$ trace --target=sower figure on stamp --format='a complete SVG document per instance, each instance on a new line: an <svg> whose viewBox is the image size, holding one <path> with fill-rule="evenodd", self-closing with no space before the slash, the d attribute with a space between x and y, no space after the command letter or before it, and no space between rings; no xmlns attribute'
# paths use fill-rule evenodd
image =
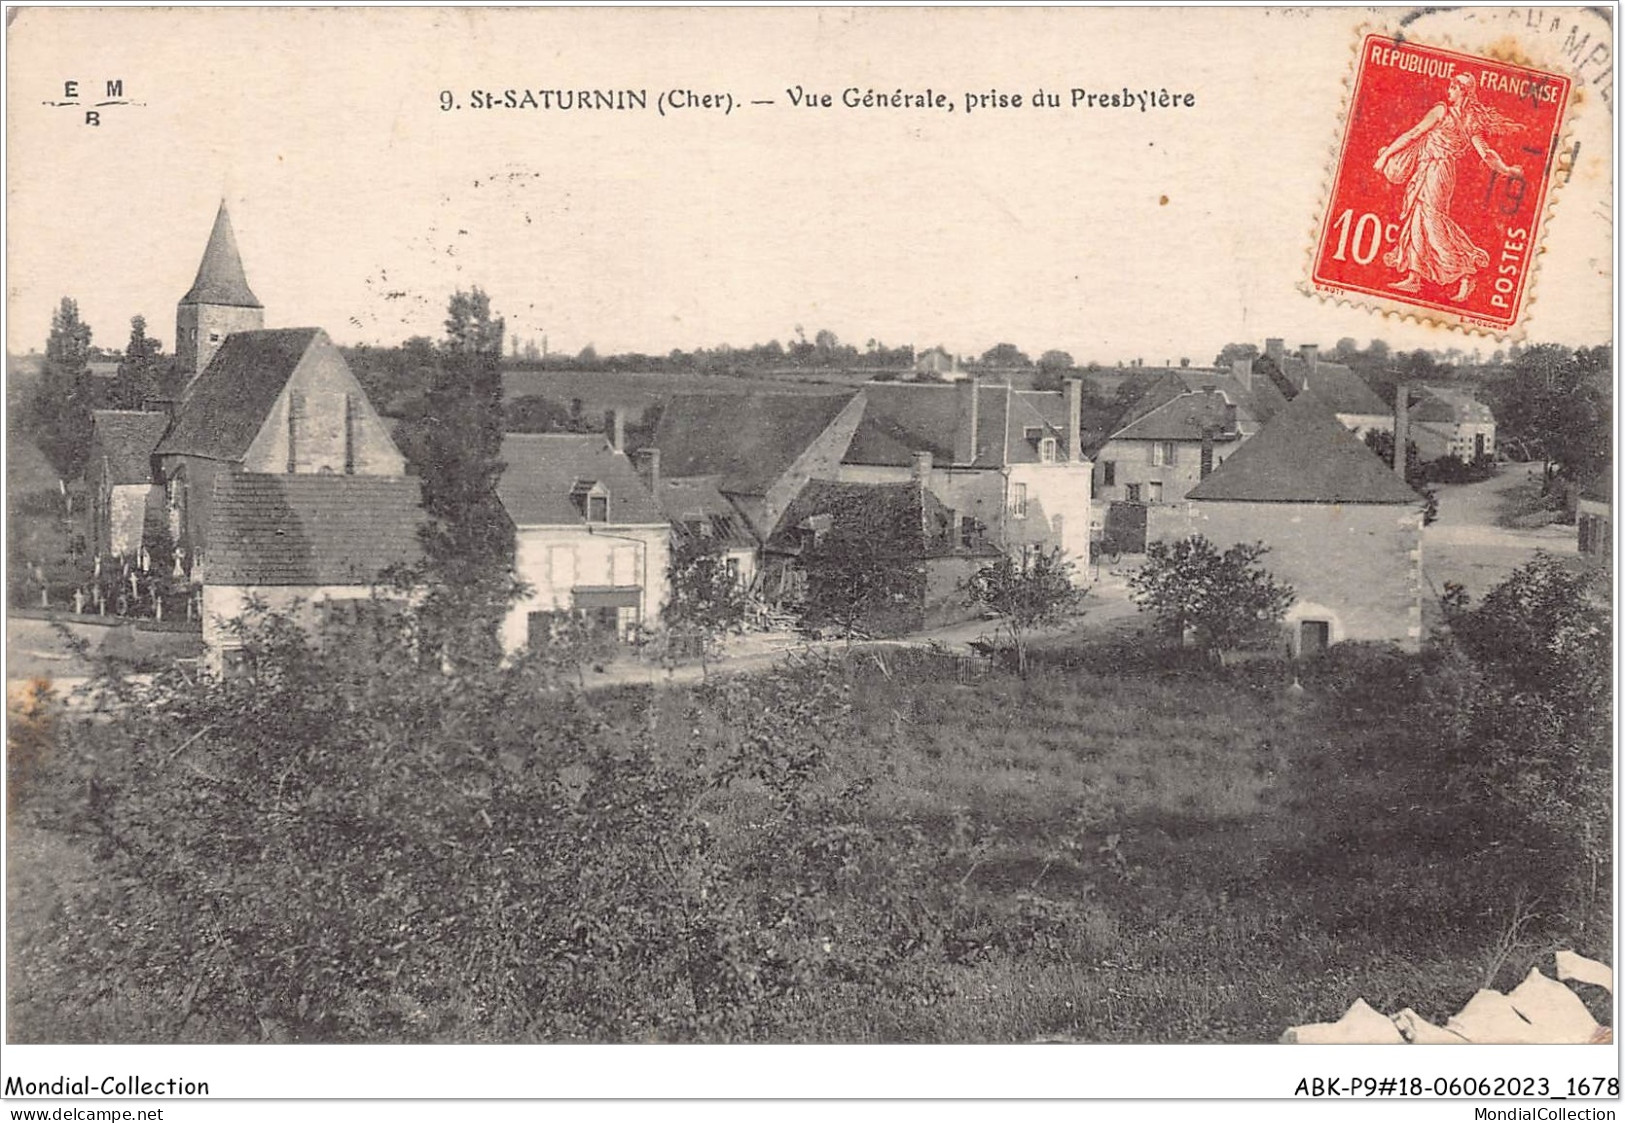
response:
<svg viewBox="0 0 1625 1123"><path fill-rule="evenodd" d="M1460 281L1452 300L1464 302L1472 288L1474 275L1489 265L1489 257L1449 215L1456 182L1456 163L1470 146L1491 170L1504 177L1521 177L1522 165L1508 165L1487 142L1485 136L1515 132L1524 126L1479 101L1475 77L1463 72L1449 82L1444 103L1434 105L1418 123L1386 146L1377 156L1374 166L1390 183L1406 185L1395 247L1384 254L1384 264L1405 271L1406 276L1388 287L1410 293L1419 292L1422 279L1442 287Z"/></svg>

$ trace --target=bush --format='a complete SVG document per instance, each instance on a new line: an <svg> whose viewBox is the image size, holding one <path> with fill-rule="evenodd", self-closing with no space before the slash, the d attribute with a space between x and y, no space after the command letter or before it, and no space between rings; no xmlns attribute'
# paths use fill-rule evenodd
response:
<svg viewBox="0 0 1625 1123"><path fill-rule="evenodd" d="M851 736L850 670L841 663L813 660L688 693L682 714L648 691L630 692L602 710L544 661L445 673L421 665L388 629L317 646L290 622L273 617L243 630L248 656L240 676L191 684L161 675L148 687L105 681L119 699L95 720L58 720L57 759L23 792L27 814L69 829L96 848L105 873L85 907L64 918L58 949L85 1005L107 990L142 997L146 1040L755 1040L800 1031L806 1003L841 986L871 996L900 986L917 997L930 988L948 907L934 849L903 827L867 825L869 777L832 770L829 746ZM712 824L745 807L749 827L724 836Z"/></svg>

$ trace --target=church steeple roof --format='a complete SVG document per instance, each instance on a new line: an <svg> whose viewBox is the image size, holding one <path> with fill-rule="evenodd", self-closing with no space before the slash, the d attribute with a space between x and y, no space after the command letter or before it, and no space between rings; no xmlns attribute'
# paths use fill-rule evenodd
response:
<svg viewBox="0 0 1625 1123"><path fill-rule="evenodd" d="M181 300L180 304L206 304L256 308L263 307L248 285L225 201L222 201L193 285Z"/></svg>

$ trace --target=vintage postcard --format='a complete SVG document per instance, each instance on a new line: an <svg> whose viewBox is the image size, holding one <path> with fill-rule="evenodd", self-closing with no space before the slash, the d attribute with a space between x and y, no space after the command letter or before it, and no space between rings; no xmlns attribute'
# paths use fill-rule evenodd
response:
<svg viewBox="0 0 1625 1123"><path fill-rule="evenodd" d="M636 1097L1530 1099L1617 1097L1613 779L1614 19L1593 7L181 8L8 8L6 47L6 762L4 1100L22 1110L135 1108L228 1119L240 1100L306 1098L299 1111L431 1110L434 1100Z"/></svg>

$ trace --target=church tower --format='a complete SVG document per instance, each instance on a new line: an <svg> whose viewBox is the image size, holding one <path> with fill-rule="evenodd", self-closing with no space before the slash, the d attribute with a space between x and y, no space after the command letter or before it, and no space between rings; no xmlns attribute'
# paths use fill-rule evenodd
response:
<svg viewBox="0 0 1625 1123"><path fill-rule="evenodd" d="M188 386L206 367L226 336L234 332L263 329L264 321L263 307L248 286L226 204L222 200L194 283L177 307L175 351L182 386Z"/></svg>

